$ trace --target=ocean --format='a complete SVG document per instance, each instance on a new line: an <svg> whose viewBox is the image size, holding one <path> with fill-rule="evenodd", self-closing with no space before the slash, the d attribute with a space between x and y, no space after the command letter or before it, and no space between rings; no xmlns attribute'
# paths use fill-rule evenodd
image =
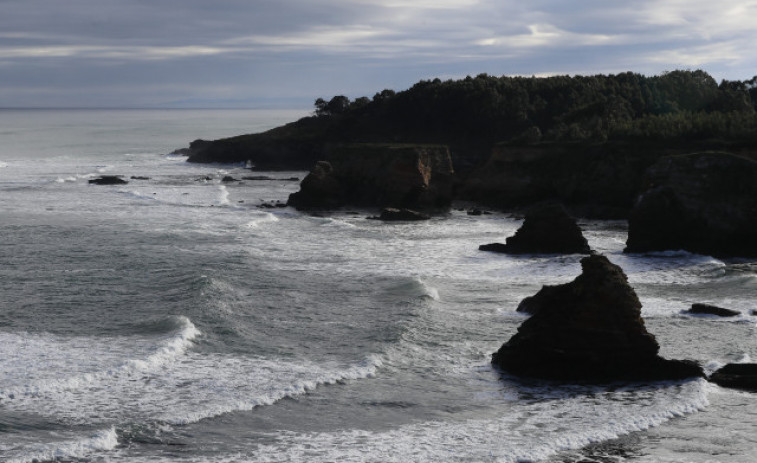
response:
<svg viewBox="0 0 757 463"><path fill-rule="evenodd" d="M210 139L264 130L305 115L308 111L176 110L1 110L0 123L0 462L438 462L757 462L757 401L753 394L721 388L701 380L637 384L563 385L505 377L490 367L490 357L526 318L515 311L518 302L546 285L569 282L580 273L579 256L509 256L478 251L478 245L502 240L514 233L522 220L505 212L473 217L458 209L423 223L385 223L365 219L376 211L350 210L316 217L287 208L263 209L259 205L286 199L306 172L252 173L242 165L197 165L169 152L197 138ZM721 259L678 251L645 255L622 254L628 228L624 221L580 221L591 246L624 269L643 304L643 315L665 358L695 358L710 372L724 364L757 359L755 300L757 265L753 259ZM741 310L742 316L727 320L682 314L695 301ZM87 181L101 175L123 175L128 185L92 185ZM269 175L273 180L220 181L225 176Z"/></svg>

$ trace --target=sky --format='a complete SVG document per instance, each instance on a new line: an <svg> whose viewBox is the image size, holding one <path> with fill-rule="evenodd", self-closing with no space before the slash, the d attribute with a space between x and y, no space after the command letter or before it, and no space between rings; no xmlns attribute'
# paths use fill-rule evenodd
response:
<svg viewBox="0 0 757 463"><path fill-rule="evenodd" d="M0 107L151 107L311 108L316 98L372 96L383 89L403 90L424 79L457 79L480 74L529 76L610 74L628 71L654 75L677 69L703 69L717 79L742 80L757 76L757 0L573 0L229 0L0 0Z"/></svg>

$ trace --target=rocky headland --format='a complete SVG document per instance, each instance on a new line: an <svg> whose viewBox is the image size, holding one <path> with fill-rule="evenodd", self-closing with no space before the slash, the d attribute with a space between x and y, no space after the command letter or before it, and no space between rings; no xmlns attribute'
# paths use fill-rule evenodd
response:
<svg viewBox="0 0 757 463"><path fill-rule="evenodd" d="M719 83L704 71L685 70L650 77L628 72L614 75L532 78L480 75L459 80L424 80L403 91L384 90L371 97L351 99L341 95L316 101L314 115L264 132L211 141L196 140L176 153L187 155L190 162L248 163L254 170L313 170L290 203L301 209L348 206L428 208L442 206L456 199L499 210L521 210L541 201L559 201L576 217L625 220L633 213L628 252L675 249L726 255L754 255L752 239L742 231L753 224L746 217L751 212L753 192L741 179L732 184L709 181L739 166L721 169L719 161L694 161L704 169L669 160L679 155L717 151L744 159L757 159L757 81ZM434 180L418 182L407 177L397 183L399 191L391 191L399 173L389 164L406 165L406 150L394 149L395 161L389 161L387 146L446 146L451 165L434 165ZM383 147L380 161L354 145Z"/></svg>
<svg viewBox="0 0 757 463"><path fill-rule="evenodd" d="M641 315L641 304L622 269L601 255L592 255L581 259L582 273L571 283L543 288L530 302L532 316L520 325L516 333L492 357L492 364L513 375L563 381L599 382L618 381L671 380L705 376L701 367L692 361L664 359L658 355L659 345L653 335L647 331Z"/></svg>

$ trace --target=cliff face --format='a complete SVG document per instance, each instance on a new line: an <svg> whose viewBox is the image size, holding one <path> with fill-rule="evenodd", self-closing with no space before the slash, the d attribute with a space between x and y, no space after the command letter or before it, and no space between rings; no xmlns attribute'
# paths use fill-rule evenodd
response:
<svg viewBox="0 0 757 463"><path fill-rule="evenodd" d="M189 156L187 162L208 163L249 163L259 170L307 170L319 159L323 159L332 137L328 118L308 117L265 132L210 141L196 140L191 143L188 149L181 151Z"/></svg>
<svg viewBox="0 0 757 463"><path fill-rule="evenodd" d="M642 193L630 216L628 238L626 252L641 252L683 249L693 252L721 256L757 256L757 162L743 157L724 153L700 153L662 158L647 171Z"/></svg>
<svg viewBox="0 0 757 463"><path fill-rule="evenodd" d="M445 146L423 145L354 144L336 147L330 150L326 162L320 162L302 182L300 191L289 196L289 204L299 209L326 209L348 205L374 207L394 207L429 210L447 208L453 199L454 173L449 151Z"/></svg>
<svg viewBox="0 0 757 463"><path fill-rule="evenodd" d="M644 171L660 154L638 150L619 144L544 144L518 146L504 144L495 146L488 161L471 175L466 181L461 192L462 198L501 208L518 207L545 200L557 200L571 207L578 215L603 218L624 218L632 206L641 185Z"/></svg>

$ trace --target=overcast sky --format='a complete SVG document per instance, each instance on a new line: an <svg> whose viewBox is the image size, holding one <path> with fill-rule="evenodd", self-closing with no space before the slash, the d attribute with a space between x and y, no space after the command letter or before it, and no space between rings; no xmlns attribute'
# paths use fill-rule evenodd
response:
<svg viewBox="0 0 757 463"><path fill-rule="evenodd" d="M369 96L385 88L401 90L422 79L448 79L480 74L501 75L605 74L632 71L650 75L676 69L703 69L719 79L747 79L757 74L757 0L598 0L269 0L0 0L0 107L269 107L310 108L315 98L343 94L350 97Z"/></svg>

